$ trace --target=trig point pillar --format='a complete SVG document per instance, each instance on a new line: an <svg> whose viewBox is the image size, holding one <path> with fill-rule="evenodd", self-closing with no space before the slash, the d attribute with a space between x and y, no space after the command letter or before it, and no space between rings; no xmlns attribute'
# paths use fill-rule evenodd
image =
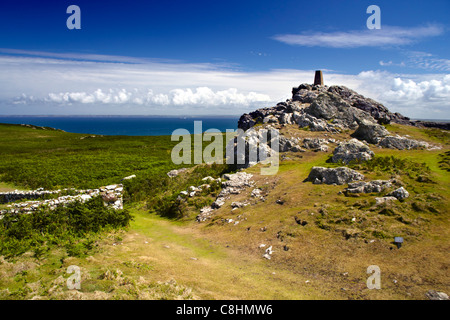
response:
<svg viewBox="0 0 450 320"><path fill-rule="evenodd" d="M315 73L314 85L324 85L323 76L322 71L320 70L316 70Z"/></svg>

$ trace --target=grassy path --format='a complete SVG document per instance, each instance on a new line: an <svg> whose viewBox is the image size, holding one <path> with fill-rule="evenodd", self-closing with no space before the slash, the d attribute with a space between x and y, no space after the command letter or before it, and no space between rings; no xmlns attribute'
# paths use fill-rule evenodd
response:
<svg viewBox="0 0 450 320"><path fill-rule="evenodd" d="M201 236L198 229L180 225L154 215L137 211L133 212L135 219L120 245L116 245L106 249L104 254L100 254L103 265L113 264L119 261L133 260L139 263L146 263L152 265L152 271L145 275L150 279L156 281L166 281L174 278L177 282L193 289L196 296L203 299L309 299L319 298L313 288L304 285L306 280L285 271L276 269L267 264L271 263L262 259L248 256L243 257L239 251L230 247L224 247L207 240ZM292 287L289 291L286 287Z"/></svg>

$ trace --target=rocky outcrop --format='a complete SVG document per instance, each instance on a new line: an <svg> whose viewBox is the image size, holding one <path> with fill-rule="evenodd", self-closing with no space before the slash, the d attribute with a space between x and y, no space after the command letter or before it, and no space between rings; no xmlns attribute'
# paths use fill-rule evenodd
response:
<svg viewBox="0 0 450 320"><path fill-rule="evenodd" d="M313 86L306 84L302 84L297 88L293 88L293 97L285 102L278 103L275 107L259 109L249 114L242 115L238 122L238 128L247 130L258 123L264 123L297 124L301 127L308 127L312 131L319 131L338 132L345 128L350 128L355 129L362 120L366 120L376 122L370 113L353 106L335 92L342 92L338 90L332 91L328 86Z"/></svg>
<svg viewBox="0 0 450 320"><path fill-rule="evenodd" d="M439 122L429 121L413 120L409 120L411 119L405 117L405 119L395 119L391 122L394 122L400 124L414 126L420 128L437 128L443 130L450 130L450 122Z"/></svg>
<svg viewBox="0 0 450 320"><path fill-rule="evenodd" d="M364 179L364 176L356 171L347 167L330 168L320 167L313 167L309 175L305 181L310 181L316 184L330 184L343 185L343 184Z"/></svg>
<svg viewBox="0 0 450 320"><path fill-rule="evenodd" d="M396 135L398 136L387 136L380 140L379 142L379 146L386 148L397 149L401 150L420 149L426 149L431 148L429 144L425 142L411 139Z"/></svg>
<svg viewBox="0 0 450 320"><path fill-rule="evenodd" d="M344 86L333 86L302 84L292 89L292 98L280 103L273 107L259 109L251 113L242 115L238 122L238 127L246 131L258 123L263 123L298 124L302 127L308 127L313 131L324 131L335 132L343 129L356 129L362 120L380 124L388 124L392 122L422 127L434 127L447 130L450 130L450 123L441 123L422 121L414 121L398 113L393 113L380 103L372 99L366 97Z"/></svg>
<svg viewBox="0 0 450 320"><path fill-rule="evenodd" d="M286 152L290 151L295 152L299 152L304 151L299 145L299 140L296 138L287 138L281 135L279 137L279 152Z"/></svg>
<svg viewBox="0 0 450 320"><path fill-rule="evenodd" d="M259 109L248 114L243 114L240 118L238 122L238 127L245 131L249 129L258 123L264 123L264 120L267 116L272 115L278 118L284 113L287 108L287 104L282 102L273 107Z"/></svg>
<svg viewBox="0 0 450 320"><path fill-rule="evenodd" d="M367 145L356 139L351 139L350 141L342 142L337 146L333 152L333 157L332 155L331 161L334 163L343 162L341 163L347 164L351 161L368 161L374 156L374 152L370 150L370 149Z"/></svg>
<svg viewBox="0 0 450 320"><path fill-rule="evenodd" d="M362 121L356 130L351 136L360 140L364 140L369 143L376 144L384 137L389 135L390 133L386 130L384 126L368 121Z"/></svg>
<svg viewBox="0 0 450 320"><path fill-rule="evenodd" d="M234 163L237 168L246 168L266 159L275 153L270 146L271 137L270 132L267 128L262 128L258 129L252 128L238 135L229 141L226 148L227 155L233 155L234 162L227 157L227 163ZM243 150L239 150L239 144L244 145ZM267 127L271 129L273 128ZM277 134L278 130L276 130Z"/></svg>
<svg viewBox="0 0 450 320"><path fill-rule="evenodd" d="M346 187L345 192L352 193L377 193L381 192L387 188L391 188L392 184L390 180L375 180L367 182L361 181L350 183L349 183L347 189Z"/></svg>
<svg viewBox="0 0 450 320"><path fill-rule="evenodd" d="M383 124L387 124L392 121L394 122L398 121L409 120L409 118L405 117L398 113L392 113L384 106L380 103L372 99L366 97L344 86L330 86L328 90L329 91L339 96L348 103L352 106L365 112L369 113L378 123Z"/></svg>
<svg viewBox="0 0 450 320"><path fill-rule="evenodd" d="M337 95L327 91L319 94L310 105L309 107L305 108L305 112L319 119L329 120L337 120L339 124L347 128L356 129L357 125L363 121L374 121L374 118L368 113L354 107Z"/></svg>
<svg viewBox="0 0 450 320"><path fill-rule="evenodd" d="M224 174L221 180L222 182L222 189L216 199L211 206L202 208L199 215L197 215L196 220L200 222L204 221L210 218L214 211L215 210L221 208L225 203L229 196L233 194L238 194L246 188L254 185L254 182L252 180L253 175L242 171L232 174Z"/></svg>

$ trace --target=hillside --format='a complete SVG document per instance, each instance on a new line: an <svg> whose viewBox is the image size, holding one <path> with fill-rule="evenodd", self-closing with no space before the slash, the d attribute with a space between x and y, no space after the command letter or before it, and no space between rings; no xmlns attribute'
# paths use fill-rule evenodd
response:
<svg viewBox="0 0 450 320"><path fill-rule="evenodd" d="M106 230L93 236L89 247L74 253L68 246L46 244L46 250L37 255L35 246L25 252L0 258L0 297L4 299L355 299L426 299L429 290L450 293L449 262L449 179L450 133L446 130L408 123L406 117L391 113L384 106L343 87L312 86L305 84L293 89L293 98L272 108L260 109L241 117L238 125L251 137L257 137L265 129L276 129L280 135L280 165L276 175L261 175L265 163L246 164L240 172L224 165L197 165L170 177L165 173L180 166L170 165L170 150L175 144L167 137L95 137L17 126L1 125L0 187L3 191L43 187L47 189L67 187L92 188L121 183L124 187L123 206L134 218L126 227ZM81 268L81 290L66 289L67 267L74 264ZM367 267L377 264L381 271L381 289L367 289ZM393 242L395 237L402 237L404 241L400 249ZM121 181L123 177L135 174L137 178ZM248 139L246 146L250 148L254 140Z"/></svg>

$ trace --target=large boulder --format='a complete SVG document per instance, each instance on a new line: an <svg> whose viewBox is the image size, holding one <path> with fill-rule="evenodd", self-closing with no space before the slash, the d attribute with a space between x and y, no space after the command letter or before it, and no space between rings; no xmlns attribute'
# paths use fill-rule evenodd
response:
<svg viewBox="0 0 450 320"><path fill-rule="evenodd" d="M356 130L351 136L360 140L364 140L369 143L376 144L384 137L390 135L389 131L387 131L385 127L376 123L369 121L362 121Z"/></svg>
<svg viewBox="0 0 450 320"><path fill-rule="evenodd" d="M305 138L303 141L303 147L306 149L316 151L324 151L324 152L328 151L328 140L324 139L316 138Z"/></svg>
<svg viewBox="0 0 450 320"><path fill-rule="evenodd" d="M397 136L386 136L379 141L379 146L386 148L397 149L401 150L420 149L426 149L430 147L428 143L421 141L410 139L405 137Z"/></svg>
<svg viewBox="0 0 450 320"><path fill-rule="evenodd" d="M313 167L309 175L305 181L310 181L316 184L334 184L341 185L347 183L364 179L364 176L358 172L347 167L330 168L320 167Z"/></svg>
<svg viewBox="0 0 450 320"><path fill-rule="evenodd" d="M350 141L342 142L337 146L333 152L333 155L331 159L332 163L344 162L342 163L347 164L351 161L357 160L358 161L366 161L371 159L374 155L374 154L367 145L356 139L351 139Z"/></svg>
<svg viewBox="0 0 450 320"><path fill-rule="evenodd" d="M276 153L271 147L271 139L272 141L271 133L276 131L270 131L275 129L268 130L262 128L258 130L251 128L248 131L242 132L228 142L226 147L227 159L227 163L236 165L237 168L246 168L267 159ZM239 146L239 145L243 146L242 151ZM233 161L229 158L233 155Z"/></svg>
<svg viewBox="0 0 450 320"><path fill-rule="evenodd" d="M301 147L298 144L298 140L295 138L287 138L284 136L280 135L279 138L279 152L284 152L291 151L295 152L302 151Z"/></svg>

